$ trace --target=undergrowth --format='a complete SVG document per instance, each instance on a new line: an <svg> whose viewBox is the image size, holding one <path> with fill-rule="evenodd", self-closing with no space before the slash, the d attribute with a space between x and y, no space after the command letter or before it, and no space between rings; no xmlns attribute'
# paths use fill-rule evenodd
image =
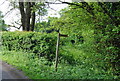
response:
<svg viewBox="0 0 120 81"><path fill-rule="evenodd" d="M111 63L109 63L109 59L107 52L95 52L99 50L96 49L96 44L93 43L95 42L91 36L90 38L88 33L87 36L84 32L83 36L84 34L84 40L75 38L75 36L71 35L69 37L65 38L61 38L59 50L59 59L58 70L59 71L55 72L55 67L54 69L55 63L54 64L55 59L55 53L57 38L55 33L48 34L44 33L30 32L3 32L2 39L2 59L1 57L2 60L7 62L12 65L13 65L24 72L30 79L116 79L120 78L119 76L115 75L114 74L114 70L111 66Z"/></svg>
<svg viewBox="0 0 120 81"><path fill-rule="evenodd" d="M10 64L11 64L24 72L25 72L26 76L27 76L31 79L113 79L117 78L117 76L113 76L112 73L110 76L110 73L105 71L104 69L98 68L100 69L96 68L83 67L83 65L71 65L67 63L59 63L58 67L58 71L56 73L54 67L54 62L51 63L51 65L49 65L49 61L46 59L42 57L43 58L39 58L33 55L35 54L31 53L20 52L10 51L3 51L2 54L2 58L0 58L4 61L6 61Z"/></svg>

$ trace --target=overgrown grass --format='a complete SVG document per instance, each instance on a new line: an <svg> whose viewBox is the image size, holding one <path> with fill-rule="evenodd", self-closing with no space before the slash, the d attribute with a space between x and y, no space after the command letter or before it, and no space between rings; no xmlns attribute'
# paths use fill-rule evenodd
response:
<svg viewBox="0 0 120 81"><path fill-rule="evenodd" d="M43 58L39 58L35 56L33 55L35 54L29 53L20 52L10 51L3 51L2 54L2 58L1 58L2 60L7 62L12 65L13 65L24 72L25 72L26 76L27 76L31 79L114 79L118 77L114 76L103 69L99 68L100 69L96 68L92 68L88 66L89 67L83 67L83 64L75 65L71 65L67 63L60 63L58 66L58 70L59 71L55 72L54 67L54 63L55 62L51 63L51 67L49 64L50 62L46 60L48 59Z"/></svg>

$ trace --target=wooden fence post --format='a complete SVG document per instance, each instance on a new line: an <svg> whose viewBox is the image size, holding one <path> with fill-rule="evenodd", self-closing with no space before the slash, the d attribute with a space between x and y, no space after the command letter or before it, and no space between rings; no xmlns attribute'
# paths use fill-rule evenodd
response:
<svg viewBox="0 0 120 81"><path fill-rule="evenodd" d="M58 60L59 47L60 37L60 33L58 33L58 35L56 47L56 52L55 65L55 71L57 72Z"/></svg>

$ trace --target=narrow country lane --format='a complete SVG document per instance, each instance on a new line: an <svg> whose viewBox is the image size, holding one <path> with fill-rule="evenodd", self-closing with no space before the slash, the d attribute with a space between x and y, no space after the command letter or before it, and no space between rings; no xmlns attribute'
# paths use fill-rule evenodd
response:
<svg viewBox="0 0 120 81"><path fill-rule="evenodd" d="M0 80L5 79L27 79L26 75L25 77L24 74L22 72L14 68L10 65L7 64L7 63L0 61Z"/></svg>

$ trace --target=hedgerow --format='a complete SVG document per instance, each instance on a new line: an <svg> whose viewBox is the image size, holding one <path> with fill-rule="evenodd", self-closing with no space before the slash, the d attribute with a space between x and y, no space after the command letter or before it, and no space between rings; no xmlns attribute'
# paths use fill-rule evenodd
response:
<svg viewBox="0 0 120 81"><path fill-rule="evenodd" d="M15 31L17 32L3 32L2 37L2 44L4 49L11 51L11 50L18 51L22 51L30 53L33 53L40 56L41 57L43 56L49 59L50 60L52 60L55 55L55 51L56 47L55 49L56 43L56 39L57 39L55 35L53 35L49 34L49 35L44 33L44 34L37 32L21 32Z"/></svg>

